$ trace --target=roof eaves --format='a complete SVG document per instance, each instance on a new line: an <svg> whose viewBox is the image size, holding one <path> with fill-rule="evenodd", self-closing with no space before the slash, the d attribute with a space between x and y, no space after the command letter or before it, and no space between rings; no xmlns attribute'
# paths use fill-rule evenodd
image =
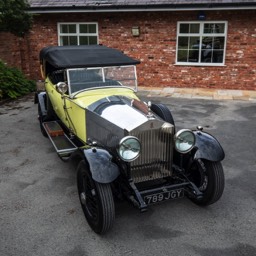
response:
<svg viewBox="0 0 256 256"><path fill-rule="evenodd" d="M77 6L73 5L69 6L39 7L30 7L28 12L33 13L62 13L73 12L77 13L82 12L128 12L151 11L179 11L202 10L247 10L256 9L256 2L228 3L222 3L200 4L163 4L141 5L117 5L107 4L84 6Z"/></svg>

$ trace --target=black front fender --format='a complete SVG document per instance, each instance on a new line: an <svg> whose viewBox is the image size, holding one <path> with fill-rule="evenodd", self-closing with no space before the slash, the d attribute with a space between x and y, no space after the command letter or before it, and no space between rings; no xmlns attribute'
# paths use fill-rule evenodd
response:
<svg viewBox="0 0 256 256"><path fill-rule="evenodd" d="M110 183L116 179L119 175L119 169L117 165L110 160L112 160L112 156L106 150L102 149L97 149L93 148L95 149L84 149L83 152L86 159L89 165L93 180L94 180L100 183Z"/></svg>
<svg viewBox="0 0 256 256"><path fill-rule="evenodd" d="M209 134L201 131L194 131L194 133L196 137L196 142L195 147L196 151L194 155L194 159L205 159L211 161L221 161L224 159L225 155L224 151L220 144L217 140L216 138Z"/></svg>

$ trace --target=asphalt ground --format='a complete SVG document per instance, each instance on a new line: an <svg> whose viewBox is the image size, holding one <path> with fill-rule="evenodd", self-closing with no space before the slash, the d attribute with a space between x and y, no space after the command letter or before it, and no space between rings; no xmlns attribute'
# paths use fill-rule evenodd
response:
<svg viewBox="0 0 256 256"><path fill-rule="evenodd" d="M34 105L32 95L0 105L0 256L7 256L102 256L121 255L126 256L137 255L146 256L150 255L201 256L251 256L256 255L256 158L256 103L248 101L224 101L197 99L158 97L146 97L146 94L140 93L143 99L166 104L171 109L177 128L194 128L198 125L204 126L206 131L211 133L218 138L226 153L226 157L223 163L226 181L225 191L221 199L215 204L205 208L199 207L186 198L151 206L146 213L141 213L129 203L125 202L116 203L116 219L113 229L104 236L99 236L92 231L85 220L78 198L76 184L76 174L74 164L62 162L55 152L49 140L41 135L37 118L37 105Z"/></svg>

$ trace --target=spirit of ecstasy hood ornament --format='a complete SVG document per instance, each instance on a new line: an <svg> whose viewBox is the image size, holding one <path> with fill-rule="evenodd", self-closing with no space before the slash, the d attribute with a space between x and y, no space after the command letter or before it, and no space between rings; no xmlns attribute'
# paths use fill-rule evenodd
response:
<svg viewBox="0 0 256 256"><path fill-rule="evenodd" d="M152 105L151 101L148 101L147 105L148 109L148 114L147 115L148 119L154 119L154 116L151 109Z"/></svg>

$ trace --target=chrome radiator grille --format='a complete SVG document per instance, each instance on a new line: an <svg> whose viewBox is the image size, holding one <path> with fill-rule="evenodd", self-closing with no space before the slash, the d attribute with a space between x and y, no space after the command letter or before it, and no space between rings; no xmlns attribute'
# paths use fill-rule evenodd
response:
<svg viewBox="0 0 256 256"><path fill-rule="evenodd" d="M158 179L171 175L171 169L172 157L173 153L172 151L173 131L173 127L168 127L166 128L152 129L141 131L133 131L130 135L136 136L141 142L142 149L141 154L135 161L131 162L131 176L135 183Z"/></svg>

